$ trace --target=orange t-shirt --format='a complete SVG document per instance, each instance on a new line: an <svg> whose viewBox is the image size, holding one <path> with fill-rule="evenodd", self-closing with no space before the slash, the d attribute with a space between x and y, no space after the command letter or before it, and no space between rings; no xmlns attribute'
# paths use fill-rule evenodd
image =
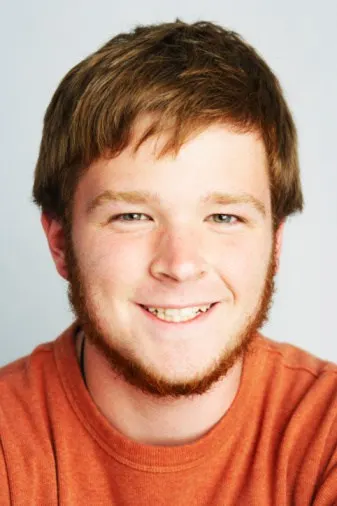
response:
<svg viewBox="0 0 337 506"><path fill-rule="evenodd" d="M54 341L37 347L32 354L0 369L0 505L29 506L75 505L162 506L235 506L242 505L269 506L299 505L330 506L337 503L337 365L320 359L290 344L276 342L258 333L251 352L245 356L240 388L229 410L207 434L192 444L172 447L164 447L141 444L127 438L115 429L99 411L85 387L76 357L74 336L76 329L75 323Z"/></svg>

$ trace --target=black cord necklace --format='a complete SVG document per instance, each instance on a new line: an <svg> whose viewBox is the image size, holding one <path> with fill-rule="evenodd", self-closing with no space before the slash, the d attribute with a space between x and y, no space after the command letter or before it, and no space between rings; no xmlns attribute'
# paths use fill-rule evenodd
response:
<svg viewBox="0 0 337 506"><path fill-rule="evenodd" d="M85 336L83 336L82 343L81 342L80 360L80 367L83 379L86 386L87 387L86 377L85 373L84 362L85 341Z"/></svg>

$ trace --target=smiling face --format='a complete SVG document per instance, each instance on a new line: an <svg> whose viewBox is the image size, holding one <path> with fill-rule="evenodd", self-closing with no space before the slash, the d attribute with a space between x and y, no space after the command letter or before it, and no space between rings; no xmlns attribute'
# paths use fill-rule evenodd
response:
<svg viewBox="0 0 337 506"><path fill-rule="evenodd" d="M257 330L267 318L273 292L277 255L274 239L280 240L280 234L273 238L271 207L267 163L263 143L255 133L236 134L225 125L211 126L184 144L176 157L172 155L156 158L164 138L150 138L134 153L132 144L115 158L108 160L101 158L92 165L81 179L74 195L72 242L67 248L70 295L74 309L82 322L87 336L107 358L113 369L127 381L143 391L159 396L202 394L227 373L247 348ZM218 302L209 312L193 321L184 323L163 322L148 313L141 305L161 308L194 306Z"/></svg>

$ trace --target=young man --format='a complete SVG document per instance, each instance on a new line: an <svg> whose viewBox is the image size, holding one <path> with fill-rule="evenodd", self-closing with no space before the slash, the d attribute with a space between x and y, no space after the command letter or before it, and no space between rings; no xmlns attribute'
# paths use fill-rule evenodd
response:
<svg viewBox="0 0 337 506"><path fill-rule="evenodd" d="M234 33L208 22L187 24L179 22L137 28L131 33L118 35L72 69L62 80L47 109L33 192L35 201L42 209L42 223L58 273L69 282L69 296L77 321L56 340L39 346L32 354L4 367L0 373L0 505L224 505L305 505L326 506L337 503L337 367L289 344L276 342L258 332L269 316L286 217L303 209L294 124L276 77L255 50Z"/></svg>

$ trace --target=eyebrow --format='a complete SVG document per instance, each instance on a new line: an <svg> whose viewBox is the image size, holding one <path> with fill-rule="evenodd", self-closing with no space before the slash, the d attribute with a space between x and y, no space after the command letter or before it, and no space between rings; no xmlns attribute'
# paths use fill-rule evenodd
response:
<svg viewBox="0 0 337 506"><path fill-rule="evenodd" d="M106 190L94 198L89 204L87 208L87 213L90 214L97 208L108 202L122 202L134 204L147 204L151 203L160 204L160 198L158 194L145 191L122 191L118 192L109 190ZM212 192L203 196L200 200L201 204L213 203L222 205L233 204L248 204L252 206L264 217L266 216L266 208L262 201L247 193L234 194L218 192Z"/></svg>

